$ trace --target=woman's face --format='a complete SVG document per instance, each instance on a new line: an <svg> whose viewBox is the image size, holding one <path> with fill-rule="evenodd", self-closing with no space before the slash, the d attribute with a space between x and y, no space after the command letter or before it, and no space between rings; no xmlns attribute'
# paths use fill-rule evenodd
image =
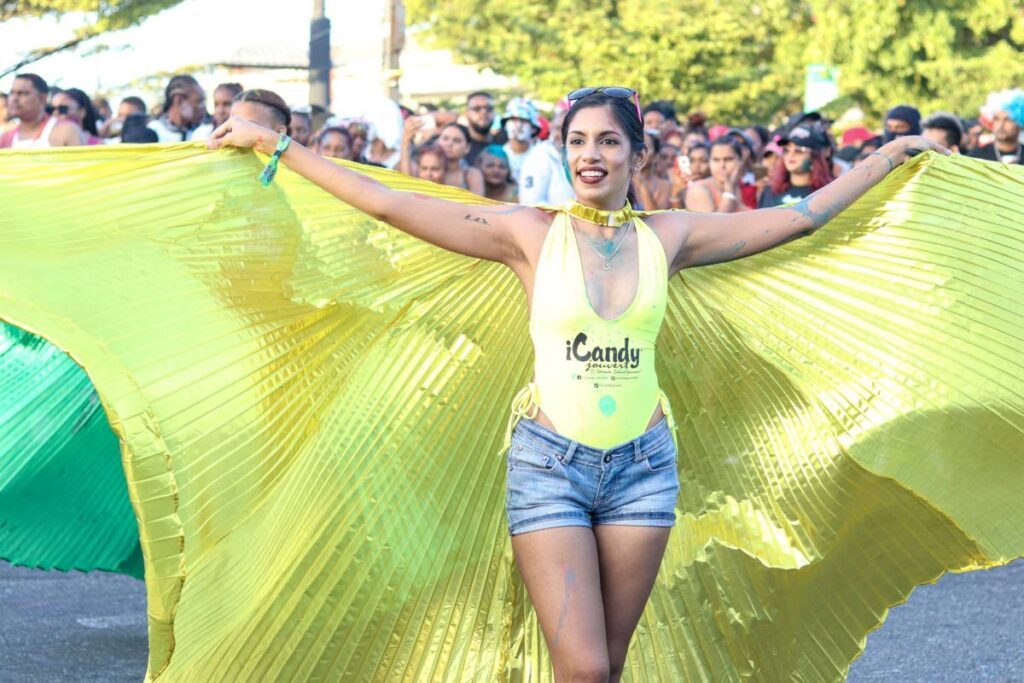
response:
<svg viewBox="0 0 1024 683"><path fill-rule="evenodd" d="M783 162L787 171L791 174L796 173L798 174L809 173L811 169L811 151L804 147L799 146L792 142L788 142L783 149Z"/></svg>
<svg viewBox="0 0 1024 683"><path fill-rule="evenodd" d="M351 150L347 140L344 136L336 132L330 132L322 135L318 147L318 151L322 156L341 159L349 159Z"/></svg>
<svg viewBox="0 0 1024 683"><path fill-rule="evenodd" d="M692 179L697 180L703 179L710 176L710 159L708 150L704 148L698 147L691 150L688 155L690 162L690 166Z"/></svg>
<svg viewBox="0 0 1024 683"><path fill-rule="evenodd" d="M510 170L505 160L488 153L482 153L480 157L480 167L486 183L493 186L499 186L507 183L510 175Z"/></svg>
<svg viewBox="0 0 1024 683"><path fill-rule="evenodd" d="M728 178L736 172L736 168L742 161L731 145L716 145L711 148L710 163L710 172L712 177L719 182L726 182Z"/></svg>
<svg viewBox="0 0 1024 683"><path fill-rule="evenodd" d="M366 149L368 142L368 132L365 126L358 124L351 124L348 129L352 139L351 159L356 160L362 158Z"/></svg>
<svg viewBox="0 0 1024 683"><path fill-rule="evenodd" d="M448 160L453 161L460 161L465 157L469 150L469 143L461 129L454 126L448 126L441 131L437 142L445 151Z"/></svg>
<svg viewBox="0 0 1024 683"><path fill-rule="evenodd" d="M83 113L77 101L67 94L63 92L59 92L53 96L51 103L54 108L54 111L58 119L74 121L79 127L82 123ZM60 113L65 110L67 113Z"/></svg>
<svg viewBox="0 0 1024 683"><path fill-rule="evenodd" d="M417 169L418 178L440 184L444 183L446 167L446 160L433 153L425 153L420 156Z"/></svg>
<svg viewBox="0 0 1024 683"><path fill-rule="evenodd" d="M634 166L642 166L647 156L646 150L637 155L632 154L628 138L616 121L608 105L580 109L571 120L566 138L566 155L573 187L580 201L595 208L618 209L624 203Z"/></svg>
<svg viewBox="0 0 1024 683"><path fill-rule="evenodd" d="M666 176L675 162L680 150L673 145L663 144L657 156L657 163L655 169L656 174L660 176Z"/></svg>
<svg viewBox="0 0 1024 683"><path fill-rule="evenodd" d="M662 113L656 110L651 110L643 115L644 129L654 129L659 130L666 124L666 118Z"/></svg>

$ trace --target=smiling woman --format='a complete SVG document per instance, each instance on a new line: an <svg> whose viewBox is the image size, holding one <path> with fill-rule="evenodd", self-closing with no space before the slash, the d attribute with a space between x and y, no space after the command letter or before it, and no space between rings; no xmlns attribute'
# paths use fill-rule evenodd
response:
<svg viewBox="0 0 1024 683"><path fill-rule="evenodd" d="M1016 340L1024 336L1019 267L1024 180L1007 169L933 153L902 163L932 145L903 137L796 205L734 214L638 212L625 201L632 176L645 159L632 90L595 88L576 99L564 128L569 174L578 198L554 209L495 204L455 188L317 155L271 129L232 116L207 144L0 153L0 317L61 347L88 372L120 448L106 464L122 464L146 569L152 680L220 680L619 679L627 669L632 680L840 679L887 608L946 570L994 566L1024 553L1024 472L1015 460L1024 432L1024 373ZM14 485L22 493L63 481L76 448L42 467L18 457ZM77 507L31 540L34 553L61 538L95 546ZM41 439L32 417L0 422L21 444ZM54 383L55 394L31 406L85 419ZM283 163L272 187L259 156L229 147L256 148ZM510 417L503 467L493 458ZM954 192L969 198L969 211L944 200ZM33 522L32 506L18 505L19 520ZM131 555L128 543L107 559Z"/></svg>

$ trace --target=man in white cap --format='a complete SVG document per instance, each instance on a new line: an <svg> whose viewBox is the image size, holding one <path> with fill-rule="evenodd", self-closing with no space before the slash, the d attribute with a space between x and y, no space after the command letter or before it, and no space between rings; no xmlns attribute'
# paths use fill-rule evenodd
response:
<svg viewBox="0 0 1024 683"><path fill-rule="evenodd" d="M522 166L528 153L532 147L541 128L538 109L525 98L514 98L509 102L502 120L502 126L507 134L508 140L503 147L508 157L512 178L518 183Z"/></svg>

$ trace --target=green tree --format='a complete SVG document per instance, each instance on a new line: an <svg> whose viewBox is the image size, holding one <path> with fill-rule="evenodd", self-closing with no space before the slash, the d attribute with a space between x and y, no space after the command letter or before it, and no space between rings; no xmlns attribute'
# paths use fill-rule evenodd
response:
<svg viewBox="0 0 1024 683"><path fill-rule="evenodd" d="M779 110L797 108L802 93L804 36L811 27L810 6L796 0L738 0L727 4L713 0L683 0L654 6L645 0L405 0L410 22L422 24L432 44L453 50L462 60L491 67L498 73L518 77L532 94L553 102L580 85L626 85L637 88L644 100L671 99L684 111L700 108L713 117L738 121L765 120Z"/></svg>
<svg viewBox="0 0 1024 683"><path fill-rule="evenodd" d="M839 3L813 0L814 25L805 54L807 60L841 65L840 89L876 118L894 104L912 103L926 113L944 109L967 115L975 112L989 91L1020 85L1024 79L1024 5L1018 0L864 0Z"/></svg>
<svg viewBox="0 0 1024 683"><path fill-rule="evenodd" d="M646 0L405 0L410 21L421 23L432 44L452 50L460 58L517 78L531 94L553 101L579 85L622 84L638 88L644 100L672 99L685 111L701 107L714 119L731 121L768 120L781 111L795 111L801 106L806 64L823 63L841 67L841 97L828 111L857 103L876 122L888 107L901 102L916 104L925 113L945 108L966 115L974 112L990 91L1024 83L1024 4L1019 0L865 0L835 2L823 0L740 0L730 3L707 0L684 0L656 5Z"/></svg>
<svg viewBox="0 0 1024 683"><path fill-rule="evenodd" d="M183 0L58 0L51 2L40 2L33 0L0 0L0 22L18 18L50 16L60 17L70 13L87 13L90 22L76 31L73 38L59 45L41 48L32 51L16 64L8 66L0 75L2 77L19 70L31 63L48 56L80 45L106 32L124 29L138 24L149 17L180 3Z"/></svg>

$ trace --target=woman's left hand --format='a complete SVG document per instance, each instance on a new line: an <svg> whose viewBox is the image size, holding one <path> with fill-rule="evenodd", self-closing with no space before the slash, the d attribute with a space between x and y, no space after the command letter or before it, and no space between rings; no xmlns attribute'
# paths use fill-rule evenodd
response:
<svg viewBox="0 0 1024 683"><path fill-rule="evenodd" d="M271 130L249 121L233 115L223 124L213 131L207 141L207 148L216 148L228 146L245 148L250 147L267 154L271 154L276 146L279 134Z"/></svg>
<svg viewBox="0 0 1024 683"><path fill-rule="evenodd" d="M879 148L879 152L887 151L894 164L898 165L908 159L928 151L934 151L944 155L952 155L951 151L947 148L922 136L909 135L900 137Z"/></svg>

